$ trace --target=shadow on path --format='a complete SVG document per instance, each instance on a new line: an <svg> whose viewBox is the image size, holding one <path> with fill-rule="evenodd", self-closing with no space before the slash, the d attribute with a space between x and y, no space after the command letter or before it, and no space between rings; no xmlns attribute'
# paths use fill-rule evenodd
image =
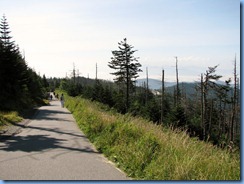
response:
<svg viewBox="0 0 244 184"><path fill-rule="evenodd" d="M88 147L80 148L67 147L62 145L62 142L67 141L63 139L59 139L51 137L50 137L47 135L30 135L28 136L23 136L25 137L19 136L14 136L9 138L5 141L3 145L0 146L0 150L8 151L11 152L16 151L33 152L37 152L44 151L49 149L53 149L57 148L64 149L72 151L86 152L93 153L99 153L95 151Z"/></svg>
<svg viewBox="0 0 244 184"><path fill-rule="evenodd" d="M30 126L31 125L27 126L19 124L15 124L15 126L17 126L21 128L26 128L40 130L53 132L55 133L68 135L82 138L86 138L86 136L84 135L74 133L70 132L66 132L59 130L61 129L55 128L46 128L42 127ZM5 140L10 138L8 137L12 137L10 136L0 136L0 140Z"/></svg>
<svg viewBox="0 0 244 184"><path fill-rule="evenodd" d="M58 148L73 151L85 152L94 153L98 153L91 148L86 146L82 147L65 146L64 142L69 140L51 137L48 132L52 132L60 134L63 134L71 136L70 140L74 140L78 138L86 138L86 136L75 132L64 130L59 129L59 127L54 127L50 128L31 125L27 126L24 124L20 124L14 123L14 126L21 128L25 128L37 130L44 131L41 135L33 135L21 136L17 134L12 134L15 136L8 136L1 135L0 138L1 142L3 142L0 146L0 150L12 152L16 151L33 152L39 152L44 151L50 149L56 149ZM33 119L40 120L49 121L72 122L72 120L66 118L65 114L69 115L71 112L65 112L61 110L60 111L55 109L49 108L51 109L38 109L38 111Z"/></svg>
<svg viewBox="0 0 244 184"><path fill-rule="evenodd" d="M43 109L39 109L34 119L41 120L39 119L43 120L48 119L48 120L52 120L53 116L55 115L62 114L67 114L71 115L71 113L69 112L60 111L56 110ZM55 119L55 118L53 119L54 121ZM58 119L61 120L63 119Z"/></svg>

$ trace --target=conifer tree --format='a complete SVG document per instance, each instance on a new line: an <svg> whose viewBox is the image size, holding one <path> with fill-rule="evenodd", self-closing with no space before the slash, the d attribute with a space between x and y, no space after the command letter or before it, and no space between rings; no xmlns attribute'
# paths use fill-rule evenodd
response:
<svg viewBox="0 0 244 184"><path fill-rule="evenodd" d="M10 36L11 31L9 30L9 26L6 18L4 14L2 20L1 18L0 29L0 34L1 34L0 38L4 48L8 48L10 50L17 48L16 47L14 43L15 42L11 40L12 38L12 36Z"/></svg>
<svg viewBox="0 0 244 184"><path fill-rule="evenodd" d="M26 70L26 66L21 57L19 53L17 48L12 40L11 41L12 37L10 35L9 26L8 24L5 16L1 19L0 28L1 55L0 64L0 73L1 77L0 82L1 89L0 94L0 102L1 100L0 108L5 108L9 109L14 103L16 107L16 104L17 100L15 99L19 98L19 96L17 96L21 94L22 90L20 90L20 83L22 82L23 70Z"/></svg>
<svg viewBox="0 0 244 184"><path fill-rule="evenodd" d="M112 57L110 62L109 62L108 66L113 69L116 70L115 72L110 74L117 76L114 80L117 84L124 86L125 86L126 90L126 110L127 112L129 107L130 101L130 94L132 91L136 78L139 77L138 72L139 72L143 71L140 69L141 65L138 61L138 58L134 57L133 54L138 50L133 50L134 47L130 45L127 43L127 39L125 38L124 40L118 43L119 47L118 45L119 50L116 50L112 51L113 57Z"/></svg>
<svg viewBox="0 0 244 184"><path fill-rule="evenodd" d="M218 66L219 65L212 67L208 67L208 69L204 75L205 77L201 79L202 97L202 121L203 135L203 139L206 140L208 135L209 135L211 127L210 114L210 103L208 97L209 90L212 89L216 90L218 88L218 84L217 86L216 81L220 79L222 76L215 74L216 70L216 69Z"/></svg>
<svg viewBox="0 0 244 184"><path fill-rule="evenodd" d="M4 15L0 23L0 81L0 110L18 110L24 107L30 107L36 100L42 98L42 85L44 85L40 82L40 78L33 70L29 69L25 61L24 57L20 54L19 49L12 40L12 36L10 36L10 32L9 27L7 20Z"/></svg>

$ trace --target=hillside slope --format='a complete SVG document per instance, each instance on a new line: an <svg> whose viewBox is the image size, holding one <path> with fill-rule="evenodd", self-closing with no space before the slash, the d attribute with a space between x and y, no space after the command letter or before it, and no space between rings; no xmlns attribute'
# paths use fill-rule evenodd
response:
<svg viewBox="0 0 244 184"><path fill-rule="evenodd" d="M226 150L219 149L210 144L199 141L191 138L184 132L173 130L153 124L141 118L135 118L128 115L123 115L110 111L106 106L77 97L73 98L66 96L66 106L73 114L79 126L96 146L98 150L104 153L108 158L114 162L130 176L136 179L157 180L240 180L240 158L239 153L230 153Z"/></svg>

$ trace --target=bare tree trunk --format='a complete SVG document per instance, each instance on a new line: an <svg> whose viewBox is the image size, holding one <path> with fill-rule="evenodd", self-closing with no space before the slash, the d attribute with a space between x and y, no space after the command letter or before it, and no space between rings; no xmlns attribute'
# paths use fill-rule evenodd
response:
<svg viewBox="0 0 244 184"><path fill-rule="evenodd" d="M223 118L222 113L223 115L222 103L220 98L219 100L219 108L218 106L219 111L218 126L218 139L220 140L222 134L223 124L223 120L224 122Z"/></svg>
<svg viewBox="0 0 244 184"><path fill-rule="evenodd" d="M209 116L209 121L208 134L207 132L208 135L211 134L212 121L213 113L213 107L214 109L213 105L214 107L214 102L212 98L211 103L211 105L209 114L210 118Z"/></svg>
<svg viewBox="0 0 244 184"><path fill-rule="evenodd" d="M146 105L148 102L148 93L149 89L148 78L148 67L146 67Z"/></svg>
<svg viewBox="0 0 244 184"><path fill-rule="evenodd" d="M164 106L164 95L165 91L164 86L164 70L162 70L162 87L161 102L161 123L163 123L164 109L163 104Z"/></svg>
<svg viewBox="0 0 244 184"><path fill-rule="evenodd" d="M96 62L96 71L95 76L95 80L97 80L97 75L98 71L97 64Z"/></svg>
<svg viewBox="0 0 244 184"><path fill-rule="evenodd" d="M239 85L239 78L237 78L237 89L238 91L236 93L237 97L236 98L236 122L235 131L236 139L238 135L240 138L240 128L241 130L240 123L240 101L239 103L240 96L239 91L240 93L239 88L240 90Z"/></svg>
<svg viewBox="0 0 244 184"><path fill-rule="evenodd" d="M237 81L236 66L236 58L235 56L234 67L234 92L233 97L232 112L231 120L230 135L230 141L234 142L232 141L234 141L235 133L234 129L235 125L236 113L236 109L237 93Z"/></svg>
<svg viewBox="0 0 244 184"><path fill-rule="evenodd" d="M176 94L176 87L174 85L173 99L174 97L174 107L178 106L177 105Z"/></svg>
<svg viewBox="0 0 244 184"><path fill-rule="evenodd" d="M179 89L179 85L178 70L178 62L177 57L175 57L176 59L176 78L177 82L176 89L176 106L180 105L179 104L180 93Z"/></svg>
<svg viewBox="0 0 244 184"><path fill-rule="evenodd" d="M206 136L205 121L205 93L203 81L203 74L201 74L201 122L202 132L203 140L205 140Z"/></svg>
<svg viewBox="0 0 244 184"><path fill-rule="evenodd" d="M75 85L76 79L76 73L75 68L75 64L73 62L73 73L72 71L74 83Z"/></svg>
<svg viewBox="0 0 244 184"><path fill-rule="evenodd" d="M126 76L126 112L128 112L129 106L129 90L130 86L129 81L130 83L129 76L129 69L127 64L127 68L126 71L127 69Z"/></svg>

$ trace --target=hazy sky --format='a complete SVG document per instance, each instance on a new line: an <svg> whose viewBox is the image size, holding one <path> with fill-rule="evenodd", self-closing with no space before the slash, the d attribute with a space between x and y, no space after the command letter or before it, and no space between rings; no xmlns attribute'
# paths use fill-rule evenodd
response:
<svg viewBox="0 0 244 184"><path fill-rule="evenodd" d="M161 69L165 70L166 81L175 81L175 55L178 59L180 81L196 81L200 79L200 75L205 72L208 66L219 65L217 73L223 75L225 80L233 75L233 62L236 54L238 64L240 60L240 0L235 0L20 0L0 0L0 16L5 15L10 26L11 34L25 56L29 66L34 69L42 75L44 74L48 77L64 77L70 75L74 62L81 76L95 78L95 65L98 64L98 78L113 80L112 71L107 65L112 55L111 50L118 50L118 43L125 38L138 51L133 55L140 57L139 61L142 65L143 72L139 76L144 79L146 67L148 67L150 78L161 79Z"/></svg>

